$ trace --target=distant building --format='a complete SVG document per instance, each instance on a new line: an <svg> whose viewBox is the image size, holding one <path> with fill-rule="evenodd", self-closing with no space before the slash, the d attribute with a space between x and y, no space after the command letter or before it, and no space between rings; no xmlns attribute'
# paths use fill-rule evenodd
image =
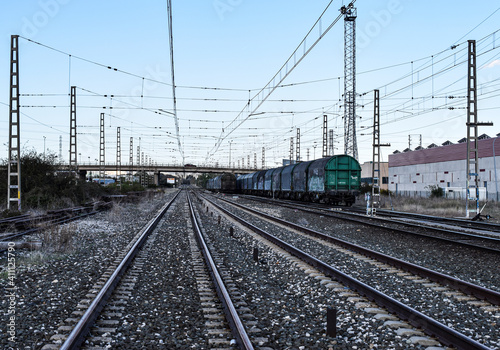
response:
<svg viewBox="0 0 500 350"><path fill-rule="evenodd" d="M424 197L429 195L428 185L438 185L444 189L447 197L465 199L467 143L462 140L455 144L448 143L444 146L438 146L433 144L425 149L416 150L408 152L389 155L388 171L389 181L389 190L394 193L409 196L420 196ZM498 200L497 185L497 172L494 165L500 166L500 140L495 142L500 134L493 138L483 135L478 142L479 164L480 200Z"/></svg>
<svg viewBox="0 0 500 350"><path fill-rule="evenodd" d="M368 184L366 185L371 185L373 181L372 177L373 161L362 163L361 168L361 183ZM379 182L381 190L388 190L388 162L380 162L380 175L381 179Z"/></svg>

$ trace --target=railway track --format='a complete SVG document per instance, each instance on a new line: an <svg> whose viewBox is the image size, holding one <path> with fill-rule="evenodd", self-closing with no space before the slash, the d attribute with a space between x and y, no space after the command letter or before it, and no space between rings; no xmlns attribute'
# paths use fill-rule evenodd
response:
<svg viewBox="0 0 500 350"><path fill-rule="evenodd" d="M56 342L64 341L59 349L79 349L97 318L120 281L123 275L147 239L168 209L179 195L177 194L174 198L163 207L158 213L137 235L120 257L115 260L115 265L110 267L99 283L94 286L94 290L95 296L92 300L88 300L89 304L87 309L83 313L81 317L74 326L62 326L61 331L68 330L68 327L72 329L70 335L58 334L51 338ZM59 346L54 344L48 344L42 349L50 349L59 348Z"/></svg>
<svg viewBox="0 0 500 350"><path fill-rule="evenodd" d="M377 209L377 215L381 216L390 217L398 217L407 219L409 218L418 220L424 222L436 223L450 225L463 228L479 230L493 232L500 232L500 225L495 223L480 221L474 221L465 219L440 217L431 215L427 215L415 213L411 213L395 211L384 209ZM352 211L360 213L366 212L366 210L351 207L345 210Z"/></svg>
<svg viewBox="0 0 500 350"><path fill-rule="evenodd" d="M245 196L244 198L256 201L302 211L302 212L315 214L352 222L377 228L389 229L396 232L412 235L420 237L477 249L489 253L500 254L500 238L481 234L461 231L454 229L447 229L439 227L424 225L418 223L396 220L387 218L368 216L361 214L349 212L342 209L335 208L321 207L301 203L280 201L251 196Z"/></svg>
<svg viewBox="0 0 500 350"><path fill-rule="evenodd" d="M249 350L253 350L254 348L241 319L237 311L229 292L225 286L223 279L220 274L219 270L203 236L189 194L187 198L188 200L191 223L194 230L196 240L203 256L219 298L222 304L225 315L237 344L240 349Z"/></svg>
<svg viewBox="0 0 500 350"><path fill-rule="evenodd" d="M161 209L158 213L127 247L127 251L116 261L117 265L110 267L88 296L94 300L82 300L79 304L81 311L77 311L72 314L83 314L79 319L69 318L65 321L74 324L60 327L60 332L72 330L69 335L59 334L52 337L55 343L63 341L60 349L107 349L115 341L116 331L120 323L117 319L126 311L128 300L135 297L140 299L141 295L135 295L131 292L137 287L137 283L141 274L145 273L144 266L148 257L148 252L154 245L158 234L155 228L179 195L187 197L185 213L189 213L189 226L192 230L192 234L189 239L195 278L198 285L199 294L202 307L201 311L206 319L207 337L207 343L210 348L225 349L234 349L235 344L239 349L254 350L253 345L238 314L246 312L245 303L237 300L237 308L225 284L231 287L230 278L219 265L217 257L212 255L204 238L190 198L181 190L172 200ZM58 344L47 344L43 349L59 349ZM256 341L262 341L262 338L257 337L253 334ZM252 330L252 324L247 327Z"/></svg>
<svg viewBox="0 0 500 350"><path fill-rule="evenodd" d="M254 231L258 232L270 241L310 264L321 273L344 284L349 288L356 291L368 300L376 302L377 305L399 316L399 317L415 327L423 329L426 333L434 336L439 339L442 344L449 346L453 346L460 349L487 349L488 347L445 325L445 324L425 315L424 313L404 304L393 298L362 282L331 266L327 263L302 250L292 246L292 245L262 229L240 218L241 214L235 214L219 205L210 199L209 202L220 211ZM424 287L429 288L435 288L438 293L448 289L441 286L437 286L430 281L422 281L411 276L407 278L417 282L424 283ZM492 291L493 298L491 299L498 301L498 293ZM371 257L367 259L374 265L378 264L380 267L380 262L373 262ZM466 282L463 289L472 288ZM322 256L329 256L334 254L325 252ZM410 273L403 273L402 276L408 276ZM360 259L366 261L366 257ZM284 225L283 221L280 225Z"/></svg>
<svg viewBox="0 0 500 350"><path fill-rule="evenodd" d="M16 230L19 232L5 233L0 235L0 242L10 241L24 236L36 233L53 226L60 225L94 215L100 211L107 210L112 206L112 202L102 203L104 202L100 202L84 206L48 211L47 214L33 216L26 214L0 220L0 226L4 230L11 228Z"/></svg>

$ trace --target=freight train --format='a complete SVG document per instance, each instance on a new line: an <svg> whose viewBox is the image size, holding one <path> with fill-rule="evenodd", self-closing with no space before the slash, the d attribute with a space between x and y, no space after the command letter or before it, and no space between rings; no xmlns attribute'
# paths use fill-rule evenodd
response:
<svg viewBox="0 0 500 350"><path fill-rule="evenodd" d="M306 201L328 203L335 205L343 204L349 206L353 204L359 192L361 183L361 168L359 162L353 157L346 155L336 155L306 162L301 162L282 167L259 171L249 174L242 175L237 178L233 174L226 173L210 180L207 185L207 189L220 192L251 194L279 198ZM233 183L232 176L236 183L232 190Z"/></svg>
<svg viewBox="0 0 500 350"><path fill-rule="evenodd" d="M221 175L219 175L214 178L208 180L207 183L206 188L212 191L222 192L227 193L235 193L237 189L237 180L235 175L231 173L224 173Z"/></svg>

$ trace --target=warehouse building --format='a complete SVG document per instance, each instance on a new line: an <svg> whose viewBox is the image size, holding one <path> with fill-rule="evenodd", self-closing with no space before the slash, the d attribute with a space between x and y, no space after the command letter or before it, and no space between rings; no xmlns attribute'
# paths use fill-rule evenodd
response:
<svg viewBox="0 0 500 350"><path fill-rule="evenodd" d="M373 169L373 161L362 163L361 168L361 184L372 185L373 183L372 173ZM380 189L383 190L388 190L388 162L380 162L380 173L381 181L379 181Z"/></svg>
<svg viewBox="0 0 500 350"><path fill-rule="evenodd" d="M447 140L441 147L434 144L427 147L414 150L407 149L402 152L395 151L389 158L389 189L392 193L405 196L416 196L425 197L430 195L429 186L438 185L444 189L446 197L465 199L466 185L467 142L465 138L453 143ZM498 141L500 134L492 138L483 134L478 141L479 169L479 191L481 200L499 200L497 177L497 171L496 167L500 166L500 141Z"/></svg>

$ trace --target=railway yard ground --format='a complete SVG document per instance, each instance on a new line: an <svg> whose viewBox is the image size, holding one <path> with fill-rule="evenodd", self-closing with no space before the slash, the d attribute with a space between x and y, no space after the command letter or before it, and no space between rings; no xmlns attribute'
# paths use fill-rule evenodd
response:
<svg viewBox="0 0 500 350"><path fill-rule="evenodd" d="M419 327L374 302L349 286L306 263L224 214L226 210L361 282L454 330L479 346L470 348L500 349L500 306L384 264L345 248L310 237L301 232L256 216L241 208L235 208L231 202L246 206L299 225L429 269L496 292L500 293L499 255L374 228L321 215L254 201L244 196L212 195L207 192L182 190L149 237L86 337L82 349L222 349L237 348L237 342L228 329L215 293L199 267L200 254L194 244L188 201L189 196L208 247L211 251L254 348L263 350L278 349L448 349L440 335L426 334L427 323ZM0 253L0 278L2 317L0 327L0 348L53 349L60 348L81 316L83 307L91 303L107 270L133 239L167 202L173 199L179 190L172 189L144 198L139 202L116 202L112 209L33 235L28 239L43 241L40 249L13 249L14 271L9 268L8 251ZM405 209L393 198L397 210L416 208L418 213L441 215L430 206L416 201ZM336 310L336 336L327 334L327 310ZM497 220L496 207L487 205L488 212Z"/></svg>
<svg viewBox="0 0 500 350"><path fill-rule="evenodd" d="M465 200L438 198L406 197L402 196L392 196L392 199L388 196L381 196L381 208L390 210L392 209L397 211L408 212L447 217L463 218L465 215ZM487 202L480 202L480 209L484 207L482 211L482 215L490 215L489 222L500 223L500 202L489 201ZM366 207L366 202L360 195L356 202L356 205Z"/></svg>

